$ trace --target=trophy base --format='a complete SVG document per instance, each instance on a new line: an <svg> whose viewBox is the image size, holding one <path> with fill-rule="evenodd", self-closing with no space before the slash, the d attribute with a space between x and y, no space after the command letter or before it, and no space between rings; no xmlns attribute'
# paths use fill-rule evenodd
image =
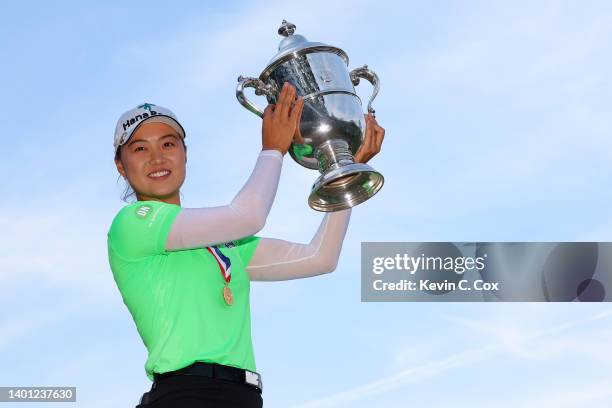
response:
<svg viewBox="0 0 612 408"><path fill-rule="evenodd" d="M365 201L375 195L382 187L384 183L384 177L370 166L362 163L353 163L336 168L327 172L319 177L313 185L308 201L309 206L315 210L323 212L332 212L347 209L357 205Z"/></svg>

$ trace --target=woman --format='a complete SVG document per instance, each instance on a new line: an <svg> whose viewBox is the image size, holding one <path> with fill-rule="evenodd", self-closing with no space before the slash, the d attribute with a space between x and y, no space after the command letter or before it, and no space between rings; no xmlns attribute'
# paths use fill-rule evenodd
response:
<svg viewBox="0 0 612 408"><path fill-rule="evenodd" d="M179 190L185 178L186 149L184 129L170 110L151 104L143 104L125 113L118 121L115 136L115 161L118 171L127 180L138 200L122 208L115 217L108 232L108 256L114 278L148 352L144 370L153 383L151 389L142 396L139 407L262 407L262 380L256 369L251 339L249 299L250 281L269 281L301 278L330 272L335 270L352 209L325 214L322 223L308 245L253 235L263 228L277 189L283 158L293 141L301 138L297 127L304 103L290 84L285 84L276 104L266 107L262 129L262 149L249 179L229 205L216 207L181 208ZM365 142L354 157L356 162L366 162L380 150L385 131L368 115Z"/></svg>

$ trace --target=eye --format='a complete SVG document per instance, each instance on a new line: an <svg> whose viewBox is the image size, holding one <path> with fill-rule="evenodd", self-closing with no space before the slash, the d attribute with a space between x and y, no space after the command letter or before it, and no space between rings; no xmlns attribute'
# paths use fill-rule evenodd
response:
<svg viewBox="0 0 612 408"><path fill-rule="evenodd" d="M174 143L172 142L167 142L163 145L167 144L171 144L170 145L174 146Z"/></svg>
<svg viewBox="0 0 612 408"><path fill-rule="evenodd" d="M137 149L144 148L143 146L138 146L134 151L135 152L139 150Z"/></svg>

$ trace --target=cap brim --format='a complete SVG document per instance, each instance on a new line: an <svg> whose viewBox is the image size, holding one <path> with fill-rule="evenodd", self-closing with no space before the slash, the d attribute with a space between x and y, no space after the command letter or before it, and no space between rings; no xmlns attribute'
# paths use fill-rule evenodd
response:
<svg viewBox="0 0 612 408"><path fill-rule="evenodd" d="M130 135L122 145L126 144L137 130L141 126L145 123L151 123L153 122L164 123L170 126L184 139L186 136L184 129L180 123L175 119L169 116L161 114L156 114L158 115L151 116L143 120L135 127L131 130ZM121 146L120 144L116 150Z"/></svg>
<svg viewBox="0 0 612 408"><path fill-rule="evenodd" d="M169 116L161 114L156 114L158 115L151 116L141 121L132 131L130 138L134 134L137 129L145 123L149 123L154 122L164 123L170 126L176 130L183 139L186 135L184 129L180 123L175 119Z"/></svg>

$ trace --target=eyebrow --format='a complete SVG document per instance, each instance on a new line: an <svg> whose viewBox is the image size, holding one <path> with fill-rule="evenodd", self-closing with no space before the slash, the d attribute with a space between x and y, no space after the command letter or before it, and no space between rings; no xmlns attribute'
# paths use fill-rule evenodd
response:
<svg viewBox="0 0 612 408"><path fill-rule="evenodd" d="M127 145L127 147L131 146L133 143L140 142L148 142L147 140L141 139L137 139L130 141ZM177 136L173 134L167 134L163 136L162 136L157 140L160 140L168 137L172 137L178 140Z"/></svg>

